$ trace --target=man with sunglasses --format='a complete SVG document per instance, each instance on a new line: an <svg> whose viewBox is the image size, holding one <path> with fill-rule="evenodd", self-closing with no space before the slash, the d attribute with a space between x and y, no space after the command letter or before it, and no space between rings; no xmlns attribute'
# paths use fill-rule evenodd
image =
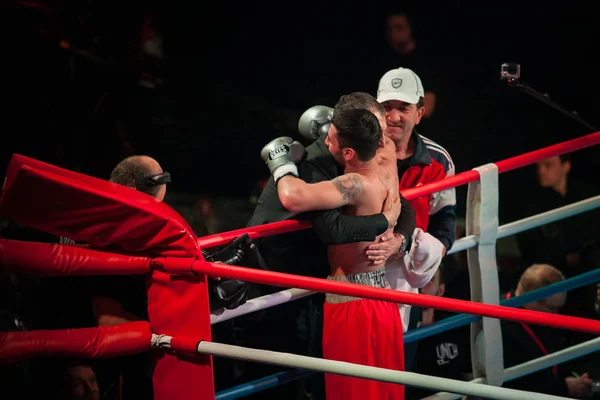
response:
<svg viewBox="0 0 600 400"><path fill-rule="evenodd" d="M145 275L124 275L120 276L95 276L90 279L93 310L98 326L105 326L116 325L141 320L148 320ZM156 160L147 156L132 156L123 160L115 167L110 176L109 181L121 185L126 186L154 197L158 201L163 201L166 194L166 185L171 182L170 174L164 171ZM151 359L148 352L112 360L115 372L123 378L121 393L123 398L152 398ZM118 375L113 377L118 380Z"/></svg>
<svg viewBox="0 0 600 400"><path fill-rule="evenodd" d="M109 181L115 183L132 188L155 197L158 201L163 201L166 194L166 184L171 182L170 174L163 171L159 163L151 157L145 156L132 156L123 160L115 167L110 176Z"/></svg>
<svg viewBox="0 0 600 400"><path fill-rule="evenodd" d="M115 325L142 319L147 320L147 315L145 295L145 286L138 275L119 277L119 282L113 277L107 277L111 284L99 285L103 292L107 291L107 296L94 296L92 300L94 312L98 325ZM147 194L155 198L159 201L163 201L166 194L166 184L171 182L170 174L163 171L159 163L151 157L145 156L132 156L123 160L115 167L110 176L109 181L118 184L123 185ZM139 281L143 296L131 295L130 281ZM123 285L115 284L122 281Z"/></svg>

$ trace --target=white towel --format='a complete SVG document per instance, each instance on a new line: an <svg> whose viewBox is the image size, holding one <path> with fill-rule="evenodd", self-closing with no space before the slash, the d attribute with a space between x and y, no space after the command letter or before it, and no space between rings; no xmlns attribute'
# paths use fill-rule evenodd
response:
<svg viewBox="0 0 600 400"><path fill-rule="evenodd" d="M387 261L385 269L386 278L392 289L412 293L418 293L418 289L426 285L432 278L440 265L442 258L443 244L437 239L428 233L417 227L413 234L411 248L410 252L403 257ZM408 327L411 306L404 304L398 304L403 326L403 330L405 333Z"/></svg>

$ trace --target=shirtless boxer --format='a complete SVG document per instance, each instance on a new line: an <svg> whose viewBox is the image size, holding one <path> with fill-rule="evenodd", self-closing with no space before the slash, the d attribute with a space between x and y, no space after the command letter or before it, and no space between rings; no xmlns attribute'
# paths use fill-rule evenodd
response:
<svg viewBox="0 0 600 400"><path fill-rule="evenodd" d="M345 166L345 174L330 181L309 184L295 177L293 165L304 157L304 149L301 144L289 138L279 138L266 145L261 153L277 182L279 194L287 200L282 202L287 209L298 211L321 210L343 207L346 213L353 215L369 215L380 211L387 195L398 196L398 179L394 144L382 134L380 123L372 112L360 109L335 112L325 143L338 162ZM397 305L393 303L331 294L327 294L324 310L323 357L330 359L397 370L404 370L402 326ZM349 244L329 246L330 279L375 287L388 288L384 268L366 260L363 255L370 241ZM326 399L403 399L404 388L398 385L331 374L326 374Z"/></svg>

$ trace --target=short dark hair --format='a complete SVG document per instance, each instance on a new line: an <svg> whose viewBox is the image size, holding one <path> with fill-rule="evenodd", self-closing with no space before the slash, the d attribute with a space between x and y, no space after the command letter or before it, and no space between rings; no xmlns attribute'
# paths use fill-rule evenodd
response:
<svg viewBox="0 0 600 400"><path fill-rule="evenodd" d="M385 109L374 97L369 94L365 92L355 92L346 95L342 95L335 106L333 114L346 110L357 109L374 110L383 116L387 115Z"/></svg>
<svg viewBox="0 0 600 400"><path fill-rule="evenodd" d="M566 162L570 162L571 160L570 154L568 153L567 153L559 156L560 160L562 163Z"/></svg>
<svg viewBox="0 0 600 400"><path fill-rule="evenodd" d="M122 161L115 167L110 176L109 181L115 183L125 186L137 189L137 190L157 198L158 193L160 189L160 185L140 185L136 184L136 176L138 181L146 177L156 174L151 165L145 162L139 157L131 156Z"/></svg>
<svg viewBox="0 0 600 400"><path fill-rule="evenodd" d="M402 16L406 19L407 23L411 30L412 37L416 39L416 31L418 34L418 27L414 17L413 18L414 13L410 10L406 9L401 9L399 10L391 10L386 13L385 20L386 23L384 28L388 29L387 23L388 24L391 17L395 17Z"/></svg>
<svg viewBox="0 0 600 400"><path fill-rule="evenodd" d="M94 360L76 359L55 359L51 362L46 360L43 361L43 365L53 366L47 370L49 371L47 378L49 386L49 389L59 394L67 389L67 385L71 385L71 377L68 375L70 370L77 367L90 367L96 374Z"/></svg>
<svg viewBox="0 0 600 400"><path fill-rule="evenodd" d="M352 148L357 154L359 160L364 161L370 161L375 155L381 139L382 133L381 127L378 120L371 111L363 109L351 109L338 112L334 112L332 123L338 132L338 138L341 148Z"/></svg>
<svg viewBox="0 0 600 400"><path fill-rule="evenodd" d="M418 101L416 105L417 106L417 110L423 107L424 107L424 97L420 96Z"/></svg>

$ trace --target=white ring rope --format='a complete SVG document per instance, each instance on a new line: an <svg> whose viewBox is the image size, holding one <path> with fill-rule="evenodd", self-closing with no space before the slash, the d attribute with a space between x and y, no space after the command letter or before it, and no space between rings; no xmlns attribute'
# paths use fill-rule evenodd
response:
<svg viewBox="0 0 600 400"><path fill-rule="evenodd" d="M294 288L290 288L282 291L248 300L246 303L232 310L229 310L222 308L218 310L211 312L210 320L212 325L240 316L248 314L305 297L314 294L314 292L302 289Z"/></svg>
<svg viewBox="0 0 600 400"><path fill-rule="evenodd" d="M270 364L287 367L304 369L393 383L427 388L433 390L449 390L453 392L499 400L523 400L531 397L532 393L523 391L473 383L406 372L361 365L344 362L297 355L242 347L211 342L201 341L197 347L198 353L235 359ZM563 397L535 393L535 399L546 400L567 399Z"/></svg>
<svg viewBox="0 0 600 400"><path fill-rule="evenodd" d="M503 225L498 228L498 239L506 237L547 224L589 211L600 207L600 195L565 206L551 210ZM477 246L477 237L472 235L457 240L447 254L451 254Z"/></svg>
<svg viewBox="0 0 600 400"><path fill-rule="evenodd" d="M600 195L526 218L503 225L498 228L498 238L502 238L531 229L594 209L600 208ZM221 309L211 313L211 324L215 324L221 322L243 315L266 309L281 304L314 294L315 293L301 289L293 288L249 300L247 303L233 310L227 310ZM477 246L477 238L474 236L469 236L457 240L447 254L451 254Z"/></svg>

